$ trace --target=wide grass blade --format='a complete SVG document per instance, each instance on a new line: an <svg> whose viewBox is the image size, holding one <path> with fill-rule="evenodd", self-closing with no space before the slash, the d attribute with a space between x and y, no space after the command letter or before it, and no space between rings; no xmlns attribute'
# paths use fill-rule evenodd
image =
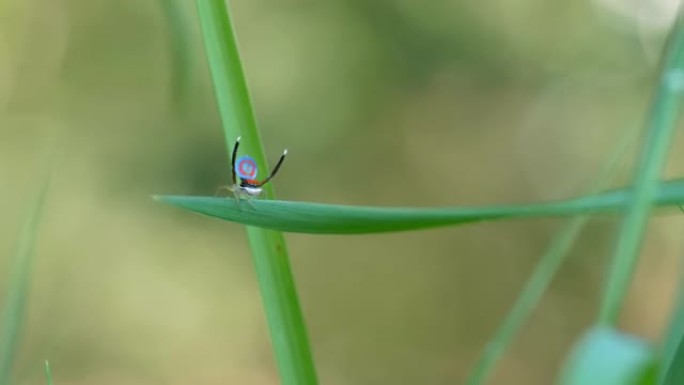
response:
<svg viewBox="0 0 684 385"><path fill-rule="evenodd" d="M656 355L653 348L645 341L609 328L598 327L589 330L583 338L577 343L566 364L559 385L655 385L656 369L657 364Z"/></svg>
<svg viewBox="0 0 684 385"><path fill-rule="evenodd" d="M676 349L671 356L665 358L670 358L665 361L665 365L662 365L662 371L664 374L660 385L677 385L684 384L684 336L680 336L672 339L674 340Z"/></svg>
<svg viewBox="0 0 684 385"><path fill-rule="evenodd" d="M478 208L468 207L422 208L393 208L350 206L288 201L255 200L248 202L237 202L233 199L204 197L178 196L156 196L156 200L209 216L239 223L287 232L322 234L361 234L415 230L485 221L519 218L561 216L619 211L630 202L630 189L619 189L600 194L564 201L523 205L495 206ZM656 191L655 203L662 206L684 204L684 180L680 179L662 183Z"/></svg>
<svg viewBox="0 0 684 385"><path fill-rule="evenodd" d="M34 251L38 230L49 183L48 177L32 203L23 227L14 253L4 309L0 326L0 384L5 385L9 382L17 352L21 330L25 316L25 311L28 294L31 268L34 257Z"/></svg>
<svg viewBox="0 0 684 385"><path fill-rule="evenodd" d="M254 227L247 227L247 234L254 261L276 361L282 385L315 385L317 380L307 334L290 266L288 254L283 234ZM226 144L229 154L236 137L242 136L241 150L253 157L262 171L268 169L251 104L228 8L223 0L196 0L204 43L224 132ZM264 196L268 199L273 199L272 183L264 186ZM226 175L230 173L230 165L226 164Z"/></svg>
<svg viewBox="0 0 684 385"><path fill-rule="evenodd" d="M634 192L626 209L626 214L614 248L612 265L609 269L606 287L599 312L599 322L605 325L615 325L634 272L650 212L659 191L658 184L681 112L684 93L684 23L682 19L682 7L670 36L665 53L659 87L651 108L647 123L647 136L643 142L644 146L634 177Z"/></svg>

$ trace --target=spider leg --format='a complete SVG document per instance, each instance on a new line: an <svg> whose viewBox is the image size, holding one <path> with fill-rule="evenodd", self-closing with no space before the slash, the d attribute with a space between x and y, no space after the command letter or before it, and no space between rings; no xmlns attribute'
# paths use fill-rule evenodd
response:
<svg viewBox="0 0 684 385"><path fill-rule="evenodd" d="M244 200L245 203L253 209L256 209L252 202L252 196L251 198L248 194Z"/></svg>
<svg viewBox="0 0 684 385"><path fill-rule="evenodd" d="M232 193L237 205L239 206L241 202L241 196L240 198L241 192L242 192L238 186L236 186L232 189Z"/></svg>
<svg viewBox="0 0 684 385"><path fill-rule="evenodd" d="M231 160L231 164L232 182L233 185L236 185L236 177L235 164L239 146L241 137L238 137L233 148Z"/></svg>
<svg viewBox="0 0 684 385"><path fill-rule="evenodd" d="M272 171L268 176L268 177L258 184L259 187L264 185L270 181L277 173L283 162L287 154L287 149L285 149L278 162Z"/></svg>
<svg viewBox="0 0 684 385"><path fill-rule="evenodd" d="M219 186L216 191L214 197L218 197L220 192L225 190L226 191L232 192L234 190L233 186L223 185L224 186Z"/></svg>
<svg viewBox="0 0 684 385"><path fill-rule="evenodd" d="M246 193L238 187L236 187L232 190L234 198L239 209L240 208L241 210L243 202L250 206L253 210L256 207L252 204L250 195Z"/></svg>

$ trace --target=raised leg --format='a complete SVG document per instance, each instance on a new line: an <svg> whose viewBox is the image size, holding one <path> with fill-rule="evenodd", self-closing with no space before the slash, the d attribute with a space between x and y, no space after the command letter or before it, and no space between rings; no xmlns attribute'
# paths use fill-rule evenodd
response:
<svg viewBox="0 0 684 385"><path fill-rule="evenodd" d="M287 154L287 149L285 149L278 162L272 171L268 176L266 179L259 183L259 186L262 186L269 182L277 173L285 158Z"/></svg>
<svg viewBox="0 0 684 385"><path fill-rule="evenodd" d="M231 160L231 166L232 184L236 186L236 177L235 164L239 146L241 137L237 137L233 150Z"/></svg>

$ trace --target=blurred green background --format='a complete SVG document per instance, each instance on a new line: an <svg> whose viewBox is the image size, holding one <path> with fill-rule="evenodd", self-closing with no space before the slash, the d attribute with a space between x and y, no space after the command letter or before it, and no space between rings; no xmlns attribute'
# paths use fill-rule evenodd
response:
<svg viewBox="0 0 684 385"><path fill-rule="evenodd" d="M56 384L278 384L263 313L243 228L153 203L151 193L209 195L229 180L229 168L193 1L5 0L0 3L0 278L6 282L9 260L27 204L49 166L55 170L38 246L28 317L15 374L16 384L43 384L42 362L49 358ZM245 70L266 149L272 163L286 146L290 154L274 183L279 198L345 204L425 206L531 202L582 195L623 134L642 122L651 97L660 50L675 11L675 2L601 0L550 2L531 0L482 2L473 0L428 2L404 0L234 0L231 4ZM508 309L562 220L525 220L389 235L351 237L286 235L321 384L460 384ZM494 384L550 384L573 340L594 319L607 255L613 240L616 220L603 217L588 225L565 267L493 379ZM674 290L675 260L681 252L682 217L670 216L654 220L638 274L622 319L622 329L656 339L666 323ZM667 173L681 175L681 157L676 144ZM47 154L56 146L59 154L53 163Z"/></svg>

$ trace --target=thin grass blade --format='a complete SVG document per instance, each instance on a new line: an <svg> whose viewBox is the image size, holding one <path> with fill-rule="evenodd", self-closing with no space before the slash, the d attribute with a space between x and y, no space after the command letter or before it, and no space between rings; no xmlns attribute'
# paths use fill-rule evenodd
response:
<svg viewBox="0 0 684 385"><path fill-rule="evenodd" d="M171 96L173 101L180 111L183 111L187 100L187 96L190 85L193 63L193 58L191 51L190 37L192 36L189 26L188 12L183 8L187 6L186 2L179 0L158 0L160 8L167 21L169 29L169 43L171 74L170 73Z"/></svg>
<svg viewBox="0 0 684 385"><path fill-rule="evenodd" d="M45 373L47 385L53 385L52 378L49 362L47 359L45 362Z"/></svg>
<svg viewBox="0 0 684 385"><path fill-rule="evenodd" d="M678 287L675 307L666 333L661 348L662 363L659 378L661 385L667 376L674 376L681 379L680 383L684 384L684 377L670 373L675 371L684 375L684 347L682 346L684 334L684 264L681 264L678 276Z"/></svg>
<svg viewBox="0 0 684 385"><path fill-rule="evenodd" d="M503 356L507 348L512 344L515 337L528 319L553 280L575 241L590 218L590 215L580 215L572 218L554 238L532 273L515 303L494 335L486 346L483 352L473 368L466 382L467 385L483 385L493 371L495 366ZM616 171L621 161L634 143L637 132L634 128L621 142L599 176L589 189L589 194L594 194L606 188L615 178Z"/></svg>
<svg viewBox="0 0 684 385"><path fill-rule="evenodd" d="M681 8L665 51L664 64L657 93L652 105L647 124L647 134L639 163L634 178L634 194L630 199L614 250L613 256L599 313L599 322L607 326L615 324L634 273L650 212L657 197L660 178L681 112L684 93L684 23Z"/></svg>
<svg viewBox="0 0 684 385"><path fill-rule="evenodd" d="M2 317L2 322L0 326L0 384L8 384L10 380L14 363L17 353L22 326L24 321L28 295L31 269L34 257L34 251L45 199L48 191L49 181L49 176L32 202L18 241L12 260L12 265Z"/></svg>

